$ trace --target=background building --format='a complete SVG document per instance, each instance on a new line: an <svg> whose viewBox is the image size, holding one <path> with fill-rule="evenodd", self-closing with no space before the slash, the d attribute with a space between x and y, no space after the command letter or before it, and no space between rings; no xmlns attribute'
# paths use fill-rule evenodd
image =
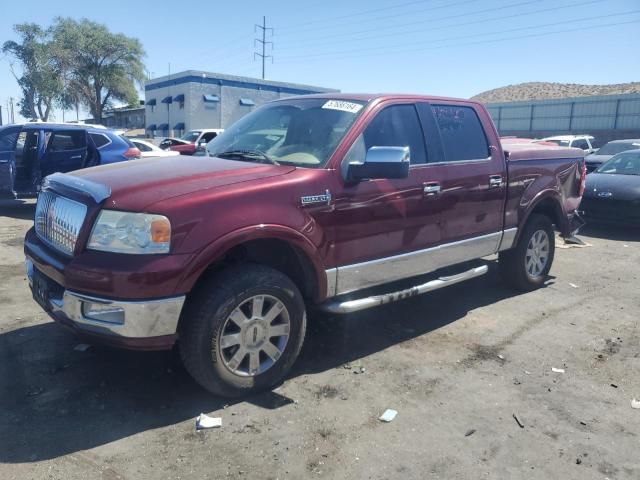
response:
<svg viewBox="0 0 640 480"><path fill-rule="evenodd" d="M536 138L562 134L589 134L595 136L598 146L614 139L629 138L640 138L640 94L620 94L618 95L590 96L559 99L490 103L486 105L500 134L504 136L511 135Z"/></svg>
<svg viewBox="0 0 640 480"><path fill-rule="evenodd" d="M337 90L312 86L234 76L208 72L190 70L146 81L145 88L146 131L149 136L179 136L187 130L199 128L225 128L260 105L279 98L297 95L337 91Z"/></svg>

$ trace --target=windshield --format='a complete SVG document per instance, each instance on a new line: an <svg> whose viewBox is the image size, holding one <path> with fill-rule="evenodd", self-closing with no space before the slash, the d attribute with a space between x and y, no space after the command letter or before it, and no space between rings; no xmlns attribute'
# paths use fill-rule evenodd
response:
<svg viewBox="0 0 640 480"><path fill-rule="evenodd" d="M560 140L554 139L550 140L548 139L543 141L548 142L554 143L559 146L565 147L569 147L570 145L570 141L566 140Z"/></svg>
<svg viewBox="0 0 640 480"><path fill-rule="evenodd" d="M293 98L285 101L279 101L266 105L244 117L218 136L207 145L208 155L237 160L255 161L315 168L323 167L362 109L364 102L321 99L313 98Z"/></svg>
<svg viewBox="0 0 640 480"><path fill-rule="evenodd" d="M192 130L183 135L180 139L192 143L196 141L199 136L201 132L196 130Z"/></svg>
<svg viewBox="0 0 640 480"><path fill-rule="evenodd" d="M628 175L640 175L640 152L626 152L616 155L606 162L596 170L596 173Z"/></svg>
<svg viewBox="0 0 640 480"><path fill-rule="evenodd" d="M597 155L614 155L621 152L640 148L640 142L609 142L597 151Z"/></svg>

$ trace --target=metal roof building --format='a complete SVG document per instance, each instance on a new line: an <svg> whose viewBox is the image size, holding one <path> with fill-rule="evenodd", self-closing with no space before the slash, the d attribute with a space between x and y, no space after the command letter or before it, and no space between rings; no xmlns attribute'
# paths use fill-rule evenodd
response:
<svg viewBox="0 0 640 480"><path fill-rule="evenodd" d="M320 87L236 76L202 71L190 70L157 78L147 81L145 85L145 100L146 130L148 135L169 136L178 136L190 129L205 128L225 128L260 105L273 100L289 96L339 91Z"/></svg>
<svg viewBox="0 0 640 480"><path fill-rule="evenodd" d="M486 105L501 135L512 135L528 137L541 137L560 134L592 134L602 143L614 139L640 137L640 94L621 94L617 95L578 97L559 99L523 101L515 102L490 103Z"/></svg>

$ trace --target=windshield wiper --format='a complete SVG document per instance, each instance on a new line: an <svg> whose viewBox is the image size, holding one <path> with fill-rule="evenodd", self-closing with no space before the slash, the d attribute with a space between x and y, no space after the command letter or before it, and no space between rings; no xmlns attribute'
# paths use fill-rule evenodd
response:
<svg viewBox="0 0 640 480"><path fill-rule="evenodd" d="M231 158L238 157L252 161L257 157L271 164L276 165L280 164L274 159L270 157L265 153L259 150L230 150L219 153L212 155L221 158L229 157Z"/></svg>

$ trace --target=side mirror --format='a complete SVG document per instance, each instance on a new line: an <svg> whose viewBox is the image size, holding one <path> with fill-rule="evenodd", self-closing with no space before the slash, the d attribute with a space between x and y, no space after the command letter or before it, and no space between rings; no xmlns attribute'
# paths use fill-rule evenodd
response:
<svg viewBox="0 0 640 480"><path fill-rule="evenodd" d="M351 162L348 167L347 176L347 181L358 181L366 179L394 179L407 178L409 173L410 157L410 148L407 146L403 147L397 146L372 146L367 152L364 163L356 162Z"/></svg>

